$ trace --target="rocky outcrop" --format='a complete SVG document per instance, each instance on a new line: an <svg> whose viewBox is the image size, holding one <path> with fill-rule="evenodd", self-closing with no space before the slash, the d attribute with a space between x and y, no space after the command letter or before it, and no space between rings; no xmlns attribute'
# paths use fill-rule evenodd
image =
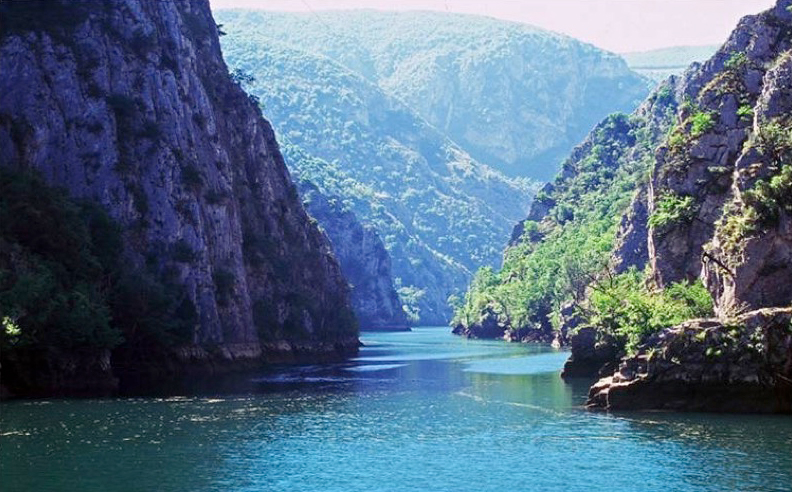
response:
<svg viewBox="0 0 792 492"><path fill-rule="evenodd" d="M409 330L409 323L393 283L390 257L376 231L360 223L353 212L346 210L340 197L326 197L310 181L299 181L298 186L301 196L310 215L316 219L329 238L335 255L340 264L342 272L350 284L352 304L362 330L387 331L400 331Z"/></svg>
<svg viewBox="0 0 792 492"><path fill-rule="evenodd" d="M8 2L2 5L3 25L0 40L0 165L15 170L37 170L49 183L66 188L73 196L103 204L124 229L124 262L131 268L145 269L167 276L179 286L197 314L189 353L226 366L262 356L262 341L316 342L340 352L357 350L357 330L350 307L348 287L324 237L305 213L282 159L272 128L261 116L259 108L230 77L220 51L217 29L206 0L187 2L168 1L116 0L97 5L88 1ZM147 346L134 345L134 334L125 334L127 341L120 357L126 361L151 358ZM156 356L152 364L175 355Z"/></svg>
<svg viewBox="0 0 792 492"><path fill-rule="evenodd" d="M678 281L703 279L714 300L717 319L690 321L647 338L635 356L624 358L615 373L600 380L590 391L589 407L611 409L659 409L746 412L792 412L792 307L792 192L792 13L792 1L779 0L773 9L743 19L724 46L706 63L691 67L679 88L685 101L677 115L677 126L659 149L648 193L649 221L648 251L654 284L662 289Z"/></svg>
<svg viewBox="0 0 792 492"><path fill-rule="evenodd" d="M602 333L593 327L582 327L569 338L571 353L563 368L561 376L565 378L591 378L605 375L614 370L623 351L615 339L611 336Z"/></svg>
<svg viewBox="0 0 792 492"><path fill-rule="evenodd" d="M790 1L780 0L775 8L758 15L745 17L716 55L704 64L693 66L686 74L680 91L685 102L677 116L677 128L659 150L649 192L650 215L682 199L689 200L684 207L677 207L673 219L651 229L648 244L654 280L661 287L679 281L699 278L706 260L715 258L715 265L731 263L718 249L718 245L704 248L727 223L726 217L733 209L735 215L740 213L739 206L725 206L741 203L740 192L756 182L748 177L763 160L766 168L770 166L766 159L758 158L754 143L762 125L780 113L788 116L788 82L783 65L786 53L792 46ZM716 283L729 283L721 276L708 274L714 293L723 290ZM785 255L783 248L777 253L772 253L766 264L778 263ZM754 302L750 307L777 305L768 300ZM767 244L785 241L774 235Z"/></svg>
<svg viewBox="0 0 792 492"><path fill-rule="evenodd" d="M528 343L552 343L558 347L565 345L565 339L554 332L550 327L537 326L525 326L515 329L499 320L498 314L490 309L486 309L478 322L467 324L456 324L451 333L471 339L501 339L509 342Z"/></svg>
<svg viewBox="0 0 792 492"><path fill-rule="evenodd" d="M636 193L628 210L622 217L611 261L610 270L617 274L622 273L633 267L639 270L643 270L649 261L648 246L648 189L647 185L642 185Z"/></svg>
<svg viewBox="0 0 792 492"><path fill-rule="evenodd" d="M615 374L601 379L591 388L587 407L611 410L642 410L647 409L732 412L792 413L792 307L753 311L730 321L710 320L693 320L663 331L649 339L636 355L622 360Z"/></svg>
<svg viewBox="0 0 792 492"><path fill-rule="evenodd" d="M767 71L762 80L762 92L754 108L754 125L752 139L734 163L734 178L724 215L717 224L714 237L705 247L703 274L711 291L715 293L716 311L722 315L767 306L783 306L792 302L792 201L788 193L792 190L792 65L792 54L788 52L777 60L775 67ZM734 230L739 223L744 224L744 230Z"/></svg>
<svg viewBox="0 0 792 492"><path fill-rule="evenodd" d="M471 339L503 339L507 332L507 327L499 322L495 314L490 312L485 314L479 322L466 325L460 324L456 325L452 331L453 334L465 337Z"/></svg>

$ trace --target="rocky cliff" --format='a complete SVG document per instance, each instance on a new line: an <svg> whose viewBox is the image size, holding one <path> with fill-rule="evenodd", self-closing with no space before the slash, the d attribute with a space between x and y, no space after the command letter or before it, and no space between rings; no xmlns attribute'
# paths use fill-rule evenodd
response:
<svg viewBox="0 0 792 492"><path fill-rule="evenodd" d="M780 0L773 9L743 19L725 44L710 60L687 71L678 93L683 101L676 118L676 125L658 151L648 190L648 249L653 285L666 290L675 282L702 279L714 301L716 320L685 323L646 339L637 354L623 359L618 370L592 387L590 405L612 409L631 408L664 408L730 411L790 412L792 345L788 308L792 302L792 200L792 56L792 2Z"/></svg>
<svg viewBox="0 0 792 492"><path fill-rule="evenodd" d="M491 318L516 331L531 327L571 334L572 355L564 369L564 376L603 377L591 390L591 408L790 412L792 337L789 327L789 307L792 302L792 254L790 230L792 204L792 1L779 0L773 9L743 19L722 48L706 63L692 65L682 77L673 77L660 86L631 118L612 117L600 124L565 163L557 179L538 194L528 218L515 228L502 272L483 271L477 277L456 317L465 326L493 326Z"/></svg>
<svg viewBox="0 0 792 492"><path fill-rule="evenodd" d="M665 410L770 413L792 413L792 308L773 308L754 311L729 320L692 320L663 331L649 338L635 355L623 360L615 371L599 380L590 390L588 407L615 410L634 410L657 409Z"/></svg>
<svg viewBox="0 0 792 492"><path fill-rule="evenodd" d="M409 330L409 322L393 283L390 256L374 228L364 226L350 210L346 209L340 197L327 197L321 193L315 185L309 181L302 180L297 183L300 194L310 215L315 218L327 234L344 275L351 287L351 299L361 330L388 331L396 331Z"/></svg>
<svg viewBox="0 0 792 492"><path fill-rule="evenodd" d="M170 350L181 360L215 361L220 365L261 358L262 353L298 350L341 352L357 349L357 328L350 308L348 287L324 237L306 215L282 159L273 131L255 104L231 78L221 55L217 29L207 2L116 0L97 4L89 1L3 2L0 41L0 164L15 171L38 171L48 183L66 188L74 197L102 204L123 228L124 264L173 280L197 314L188 344ZM158 359L130 330L113 358L132 368L136 359Z"/></svg>
<svg viewBox="0 0 792 492"><path fill-rule="evenodd" d="M649 244L655 281L661 286L686 278L699 278L706 263L713 272L722 266L731 271L741 259L727 257L728 241L732 240L732 252L745 252L751 245L741 243L758 224L755 215L745 208L745 192L755 187L759 181L781 173L785 158L789 111L789 86L790 12L780 3L776 8L760 15L746 17L714 57L702 65L687 72L681 91L685 103L677 116L677 126L663 146L659 148L650 188L650 213L670 211L669 219L651 230ZM753 302L752 308L776 304L792 299L790 284L780 289L776 298ZM777 223L782 227L765 227L773 236L768 244L776 241L776 230L783 236L783 216L779 215ZM719 294L716 300L721 313L736 301L725 302ZM779 133L779 141L768 142L776 126ZM721 290L713 284L718 274L709 278L713 291ZM766 289L758 289L756 296L768 296ZM748 255L747 261L757 261L756 255ZM779 214L784 213L783 204L779 204Z"/></svg>

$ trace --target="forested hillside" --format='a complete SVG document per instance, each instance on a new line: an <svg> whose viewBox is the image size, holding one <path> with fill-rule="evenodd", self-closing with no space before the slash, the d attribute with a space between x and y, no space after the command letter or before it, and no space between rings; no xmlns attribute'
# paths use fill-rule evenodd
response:
<svg viewBox="0 0 792 492"><path fill-rule="evenodd" d="M229 36L223 46L231 47L229 39L255 36L262 40L275 40L306 52L324 55L382 88L450 137L476 159L510 175L542 180L551 179L563 158L588 132L595 123L613 111L632 111L649 91L648 81L630 70L620 57L567 37L522 24L476 16L431 12L384 12L361 10L357 11L325 11L308 14L253 11L220 11L215 14Z"/></svg>
<svg viewBox="0 0 792 492"><path fill-rule="evenodd" d="M497 266L513 223L526 214L531 189L528 182L510 179L478 162L399 100L387 95L376 85L327 58L302 52L250 32L229 29L229 34L223 38L224 53L243 85L260 103L265 114L275 122L287 163L296 175L313 183L324 193L342 198L346 206L365 222L374 226L392 257L395 281L410 314L424 323L446 323L452 314L446 302L450 294L464 290L472 272L480 265Z"/></svg>
<svg viewBox="0 0 792 492"><path fill-rule="evenodd" d="M494 324L501 326L499 333L513 332L515 338L564 339L566 335L560 332L562 325L562 312L568 304L585 299L588 284L609 266L612 251L616 245L622 215L626 213L641 183L645 181L652 166L654 149L670 126L676 104L672 85L666 84L633 115L614 114L598 125L584 143L578 147L564 163L555 181L545 186L537 195L529 216L516 227L501 270L495 271L485 268L477 272L471 287L456 313L455 323L467 327L467 333L475 337L481 327ZM645 253L631 256L614 268L621 272L632 265L642 269L646 261Z"/></svg>

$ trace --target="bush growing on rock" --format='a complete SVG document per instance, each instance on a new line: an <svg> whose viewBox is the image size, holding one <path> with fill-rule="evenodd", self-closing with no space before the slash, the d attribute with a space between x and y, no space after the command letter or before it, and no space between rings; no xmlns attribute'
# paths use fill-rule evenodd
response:
<svg viewBox="0 0 792 492"><path fill-rule="evenodd" d="M643 275L634 268L620 275L612 276L595 284L587 308L588 325L596 327L616 336L623 342L630 353L634 352L640 344L647 336L688 319L713 316L713 303L710 293L700 282L690 283L682 282L676 283L663 290L654 290L647 286Z"/></svg>

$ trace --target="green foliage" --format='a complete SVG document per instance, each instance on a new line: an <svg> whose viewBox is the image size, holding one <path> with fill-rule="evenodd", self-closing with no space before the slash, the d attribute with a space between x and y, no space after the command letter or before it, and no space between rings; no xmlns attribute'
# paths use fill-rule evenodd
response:
<svg viewBox="0 0 792 492"><path fill-rule="evenodd" d="M759 222L766 226L776 222L782 212L792 215L792 164L787 164L782 166L780 170L770 178L757 181L754 186L743 194L743 198L747 206L752 207L756 210Z"/></svg>
<svg viewBox="0 0 792 492"><path fill-rule="evenodd" d="M752 107L748 104L744 104L739 107L736 113L738 117L748 119L752 118L754 113Z"/></svg>
<svg viewBox="0 0 792 492"><path fill-rule="evenodd" d="M467 293L462 307L456 310L454 322L466 324L479 321L484 312L494 312L500 321L514 328L535 324L547 325L552 314L564 301L582 298L588 284L606 265L612 249L621 216L629 205L637 185L644 178L652 160L653 140L644 131L647 122L618 113L610 117L595 130L583 153L575 160L566 161L561 177L556 180L551 196L547 198L557 204L540 224L532 224L520 243L508 249L500 273L484 268L477 273ZM561 208L575 211L571 218L567 212L556 212Z"/></svg>
<svg viewBox="0 0 792 492"><path fill-rule="evenodd" d="M711 112L697 111L690 118L690 134L693 138L697 138L713 128L715 123L713 115Z"/></svg>
<svg viewBox="0 0 792 492"><path fill-rule="evenodd" d="M689 284L682 282L671 285L667 289L656 292L647 289L643 274L633 269L622 274L597 283L589 299L588 316L588 324L594 326L618 337L624 342L628 352L634 352L642 341L650 335L688 319L713 316L713 301L707 289L699 282Z"/></svg>
<svg viewBox="0 0 792 492"><path fill-rule="evenodd" d="M256 80L255 76L248 72L240 68L235 68L231 73L231 78L233 82L241 86L246 86L254 83Z"/></svg>
<svg viewBox="0 0 792 492"><path fill-rule="evenodd" d="M111 266L109 262L115 257L119 243L114 238L100 235L113 233L109 220L96 209L75 204L61 191L49 188L37 177L0 171L0 317L8 329L0 334L0 349L15 347L53 346L68 349L80 347L112 348L121 341L121 333L110 324L111 314L105 301L104 278Z"/></svg>
<svg viewBox="0 0 792 492"><path fill-rule="evenodd" d="M156 273L139 271L124 261L121 229L99 205L76 203L62 191L47 186L38 176L0 171L0 318L4 327L0 332L0 355L5 350L46 350L52 348L71 350L113 348L122 343L138 345L183 343L191 338L197 319L194 307L181 288Z"/></svg>
<svg viewBox="0 0 792 492"><path fill-rule="evenodd" d="M665 85L655 92L654 96L656 103L665 106L673 103L675 99L671 85Z"/></svg>
<svg viewBox="0 0 792 492"><path fill-rule="evenodd" d="M727 70L734 71L739 71L746 67L748 63L748 59L747 55L743 52L732 52L729 57L724 64L724 66Z"/></svg>
<svg viewBox="0 0 792 492"><path fill-rule="evenodd" d="M198 321L197 311L194 304L185 294L182 287L147 271L130 270L120 273L109 296L108 302L113 314L113 324L123 332L130 346L154 348L174 346L190 342Z"/></svg>
<svg viewBox="0 0 792 492"><path fill-rule="evenodd" d="M763 124L760 128L755 138L755 143L761 153L771 159L773 165L778 166L788 164L792 158L792 126L783 124L777 120Z"/></svg>
<svg viewBox="0 0 792 492"><path fill-rule="evenodd" d="M690 196L680 196L673 193L667 193L660 198L656 204L655 209L648 220L648 226L655 228L663 228L669 225L681 222L689 222L693 218L695 213L694 206L694 199Z"/></svg>
<svg viewBox="0 0 792 492"><path fill-rule="evenodd" d="M397 291L408 319L412 323L417 323L420 319L421 310L420 306L422 298L426 295L426 291L412 286L404 286L398 288Z"/></svg>

